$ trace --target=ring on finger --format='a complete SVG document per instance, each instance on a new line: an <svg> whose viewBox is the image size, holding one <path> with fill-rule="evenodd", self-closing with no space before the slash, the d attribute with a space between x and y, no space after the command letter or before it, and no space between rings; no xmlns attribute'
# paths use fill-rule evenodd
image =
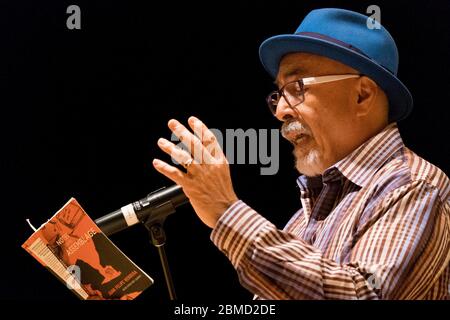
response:
<svg viewBox="0 0 450 320"><path fill-rule="evenodd" d="M193 163L193 158L189 158L189 159L182 163L182 166L187 170L189 166Z"/></svg>

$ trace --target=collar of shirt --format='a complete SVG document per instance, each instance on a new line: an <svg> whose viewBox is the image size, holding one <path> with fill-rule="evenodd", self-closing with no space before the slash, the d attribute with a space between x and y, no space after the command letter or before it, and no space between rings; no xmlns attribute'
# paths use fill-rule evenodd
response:
<svg viewBox="0 0 450 320"><path fill-rule="evenodd" d="M323 175L315 177L307 177L302 175L297 179L297 183L302 193L308 190L316 190L321 189L324 181L337 179L343 176L360 187L364 187L369 183L370 179L383 165L387 161L400 149L405 146L395 121L387 126L379 133L365 142L347 156L326 170Z"/></svg>

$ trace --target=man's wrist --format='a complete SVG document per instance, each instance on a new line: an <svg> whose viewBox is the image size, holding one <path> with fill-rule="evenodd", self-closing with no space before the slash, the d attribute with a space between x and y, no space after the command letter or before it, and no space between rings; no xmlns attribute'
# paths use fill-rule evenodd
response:
<svg viewBox="0 0 450 320"><path fill-rule="evenodd" d="M217 217L216 222L213 228L214 229L217 225L218 223L225 214L230 211L230 210L234 205L240 201L241 200L236 197L235 198L229 201L224 205L224 209L223 210Z"/></svg>

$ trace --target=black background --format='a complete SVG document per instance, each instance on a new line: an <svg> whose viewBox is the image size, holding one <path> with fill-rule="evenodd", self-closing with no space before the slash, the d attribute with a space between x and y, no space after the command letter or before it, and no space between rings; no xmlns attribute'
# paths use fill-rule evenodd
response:
<svg viewBox="0 0 450 320"><path fill-rule="evenodd" d="M11 1L1 4L1 67L2 211L1 299L33 299L70 301L76 298L20 247L32 232L24 219L29 218L37 226L51 216L71 197L75 197L94 219L144 196L150 191L173 183L152 169L151 160L156 157L169 160L155 145L160 136L171 138L165 123L172 117L185 123L189 115L196 115L210 127L220 129L279 128L279 124L265 107L265 96L273 88L272 81L260 64L257 51L261 42L272 35L294 32L304 16L312 9L326 7L341 7L364 13L369 5L376 4L381 7L381 22L396 39L400 55L399 77L414 95L415 107L410 117L399 124L404 141L413 151L449 173L448 125L449 117L449 23L450 9L448 1L369 1L215 2L205 4L146 1ZM199 301L248 300L253 296L240 286L235 271L224 255L209 240L210 230L199 221L191 207L185 206L166 221L167 252L179 300ZM239 197L281 228L299 206L291 148L287 142L280 141L280 170L276 176L260 176L260 165L233 165L231 169L235 190ZM144 227L137 226L111 237L116 245L155 280L155 285L146 290L138 299L156 306L169 300L156 249L150 245ZM72 3L81 7L81 30L68 30L66 9Z"/></svg>

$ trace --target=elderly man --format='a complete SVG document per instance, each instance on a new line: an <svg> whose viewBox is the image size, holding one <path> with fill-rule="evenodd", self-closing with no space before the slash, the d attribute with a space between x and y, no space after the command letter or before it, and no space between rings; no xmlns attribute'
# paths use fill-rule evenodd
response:
<svg viewBox="0 0 450 320"><path fill-rule="evenodd" d="M238 198L233 190L226 159L213 135L199 119L192 117L187 121L196 136L176 120L169 120L168 126L188 148L189 152L180 149L166 139L159 139L158 145L186 168L184 172L160 160L154 159L154 168L182 186L199 218L212 229L211 240L230 260L237 271L242 285L262 299L449 299L450 269L450 186L448 178L442 171L418 156L404 145L396 124L411 112L412 98L408 90L397 77L398 57L396 44L384 27L368 29L366 16L342 9L319 9L308 14L294 35L275 36L265 41L260 48L261 61L279 87L267 99L270 110L282 123L282 135L293 144L297 170L302 174L298 179L302 207L290 220L284 230L280 230Z"/></svg>

